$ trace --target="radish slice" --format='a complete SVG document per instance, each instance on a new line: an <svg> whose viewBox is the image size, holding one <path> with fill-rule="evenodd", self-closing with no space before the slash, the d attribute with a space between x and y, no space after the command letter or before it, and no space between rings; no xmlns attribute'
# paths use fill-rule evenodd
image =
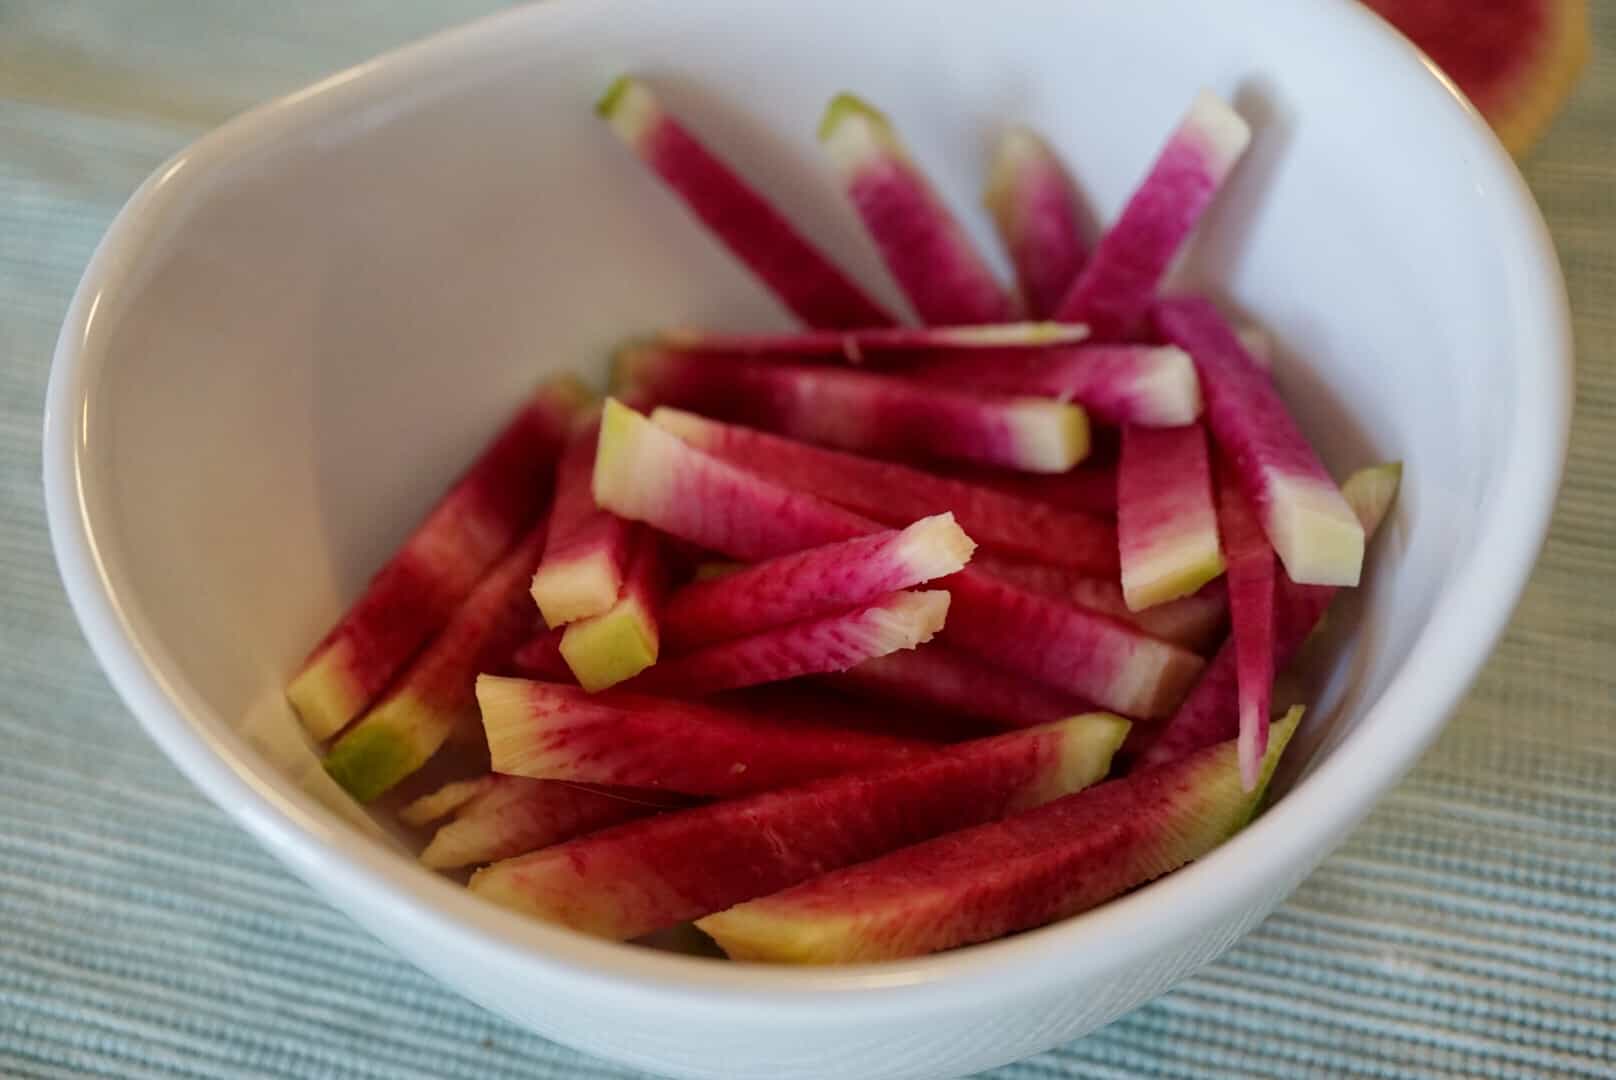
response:
<svg viewBox="0 0 1616 1080"><path fill-rule="evenodd" d="M836 358L856 365L919 351L970 352L1008 348L1040 349L1077 343L1088 337L1086 326L1048 322L1022 322L968 326L890 327L838 331L824 330L782 334L737 334L688 329L667 330L658 335L657 343L670 348L755 357Z"/></svg>
<svg viewBox="0 0 1616 1080"><path fill-rule="evenodd" d="M1156 310L1157 324L1166 336L1191 354L1200 375L1211 433L1235 466L1241 487L1253 506L1268 538L1292 580L1300 584L1354 586L1360 578L1364 548L1364 529L1309 443L1300 432L1270 379L1249 357L1233 331L1211 303L1198 297L1164 301Z"/></svg>
<svg viewBox="0 0 1616 1080"><path fill-rule="evenodd" d="M667 570L657 537L645 528L635 527L628 540L630 559L620 596L605 613L567 625L557 648L580 686L591 691L601 690L631 678L657 662L660 646L658 612L666 586Z"/></svg>
<svg viewBox="0 0 1616 1080"><path fill-rule="evenodd" d="M951 212L903 148L886 117L853 94L838 94L827 107L818 133L847 194L893 274L923 322L936 326L1005 322L1014 317L1014 305Z"/></svg>
<svg viewBox="0 0 1616 1080"><path fill-rule="evenodd" d="M622 588L630 555L631 523L596 507L590 487L599 429L599 413L577 426L563 453L556 475L556 495L544 557L535 573L529 590L547 625L554 627L604 613L615 603Z"/></svg>
<svg viewBox="0 0 1616 1080"><path fill-rule="evenodd" d="M1274 628L1275 564L1274 553L1227 463L1221 463L1217 516L1228 567L1228 590L1236 652L1239 728L1238 746L1242 780L1248 791L1254 787L1267 742L1275 657Z"/></svg>
<svg viewBox="0 0 1616 1080"><path fill-rule="evenodd" d="M1132 426L1124 428L1118 475L1118 528L1122 587L1129 610L1139 611L1195 593L1225 569L1219 542L1205 432L1197 425L1175 428L1151 429Z"/></svg>
<svg viewBox="0 0 1616 1080"><path fill-rule="evenodd" d="M1000 139L991 164L984 199L1016 271L1023 305L1030 316L1040 319L1054 313L1076 279L1088 254L1080 226L1081 214L1074 185L1054 152L1038 134L1022 126L1009 129Z"/></svg>
<svg viewBox="0 0 1616 1080"><path fill-rule="evenodd" d="M1225 179L1250 143L1251 133L1245 121L1214 94L1200 94L1115 223L1101 239L1093 255L1059 307L1056 316L1063 321L1086 322L1098 337L1111 338L1131 332L1148 312L1160 282Z"/></svg>
<svg viewBox="0 0 1616 1080"><path fill-rule="evenodd" d="M823 328L890 326L895 321L726 164L713 155L670 114L644 84L626 75L615 81L596 107L611 129L683 200L688 209L790 309L806 324Z"/></svg>
<svg viewBox="0 0 1616 1080"><path fill-rule="evenodd" d="M693 410L812 442L879 457L904 460L952 459L1040 473L1063 473L1088 453L1088 422L1082 408L1053 401L977 394L915 380L821 366L758 363L714 355L651 347L632 347L618 352L613 385L625 397Z"/></svg>

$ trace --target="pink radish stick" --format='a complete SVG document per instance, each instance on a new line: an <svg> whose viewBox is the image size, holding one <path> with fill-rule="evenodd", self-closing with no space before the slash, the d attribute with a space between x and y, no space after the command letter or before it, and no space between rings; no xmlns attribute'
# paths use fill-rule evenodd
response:
<svg viewBox="0 0 1616 1080"><path fill-rule="evenodd" d="M948 327L877 327L853 330L823 330L778 334L737 334L688 329L667 330L657 336L657 344L668 348L758 358L814 359L837 360L856 365L868 362L874 366L916 352L972 353L1010 348L1036 350L1075 344L1087 337L1086 326L1045 322L1020 322Z"/></svg>
<svg viewBox="0 0 1616 1080"><path fill-rule="evenodd" d="M1114 519L1116 511L1116 472L1114 463L1086 463L1064 474L1048 476L966 466L950 466L945 474L952 479L974 487L983 487L1021 500L1084 514Z"/></svg>
<svg viewBox="0 0 1616 1080"><path fill-rule="evenodd" d="M547 625L554 627L602 613L612 606L622 588L630 553L631 523L596 507L590 488L599 429L598 414L575 427L557 469L556 494L549 538L543 559L533 577L530 591Z"/></svg>
<svg viewBox="0 0 1616 1080"><path fill-rule="evenodd" d="M661 612L660 621L664 643L673 654L812 618L865 605L888 593L907 588L956 572L969 561L975 545L948 513L923 519L902 530L890 530L761 562L715 580L693 583L671 594Z"/></svg>
<svg viewBox="0 0 1616 1080"><path fill-rule="evenodd" d="M610 608L601 614L567 625L557 648L579 685L590 691L597 691L634 677L657 662L660 651L659 610L666 591L667 569L659 538L648 529L635 525L628 537L629 559L621 592Z"/></svg>
<svg viewBox="0 0 1616 1080"><path fill-rule="evenodd" d="M832 678L833 686L876 699L921 706L1007 728L1023 728L1054 721L1094 710L1090 703L1055 690L1033 680L1013 674L943 642L937 640L912 650L897 652L865 662Z"/></svg>
<svg viewBox="0 0 1616 1080"><path fill-rule="evenodd" d="M1032 318L1047 318L1055 312L1079 274L1087 256L1076 190L1063 165L1044 139L1025 127L1014 127L999 139L991 164L984 200L1015 268L1024 308Z"/></svg>
<svg viewBox="0 0 1616 1080"><path fill-rule="evenodd" d="M1118 470L1118 531L1123 591L1129 610L1138 611L1191 595L1223 572L1206 437L1200 425L1157 429L1130 426L1123 429L1122 452Z"/></svg>
<svg viewBox="0 0 1616 1080"><path fill-rule="evenodd" d="M1242 780L1248 790L1254 788L1267 743L1275 658L1275 556L1251 507L1243 495L1230 466L1221 463L1218 502L1219 527L1228 565L1228 587L1236 655L1239 730L1238 745Z"/></svg>
<svg viewBox="0 0 1616 1080"><path fill-rule="evenodd" d="M311 736L323 740L335 734L373 702L423 644L439 630L493 563L531 526L550 496L553 468L573 419L590 395L575 379L547 382L450 489L316 647L287 687L287 696Z"/></svg>
<svg viewBox="0 0 1616 1080"><path fill-rule="evenodd" d="M830 101L818 133L842 185L892 273L923 322L937 326L1005 322L1015 317L1013 302L975 248L961 225L904 149L886 117L855 96L843 92Z"/></svg>
<svg viewBox="0 0 1616 1080"><path fill-rule="evenodd" d="M1208 300L1187 297L1162 302L1156 309L1156 321L1164 336L1190 353L1196 365L1207 404L1207 420L1214 438L1234 465L1243 492L1253 505L1266 535L1291 579L1301 584L1351 586L1358 583L1364 552L1364 530L1314 450L1299 430L1269 377L1254 363L1231 328Z"/></svg>
<svg viewBox="0 0 1616 1080"><path fill-rule="evenodd" d="M895 321L852 280L806 239L750 185L708 150L669 113L645 84L626 76L613 83L596 107L611 129L683 200L687 208L793 312L809 327L856 328L890 325Z"/></svg>
<svg viewBox="0 0 1616 1080"><path fill-rule="evenodd" d="M978 394L924 381L816 365L765 364L715 355L649 347L632 347L618 353L613 385L628 397L696 411L796 438L873 456L903 460L959 460L1042 473L1062 473L1084 458L1088 449L1088 420L1080 407L1049 400Z"/></svg>
<svg viewBox="0 0 1616 1080"><path fill-rule="evenodd" d="M1115 223L1102 237L1093 255L1055 313L1061 321L1086 323L1103 340L1131 333L1148 313L1158 286L1225 179L1250 143L1250 128L1227 104L1206 91L1194 103Z"/></svg>
<svg viewBox="0 0 1616 1080"><path fill-rule="evenodd" d="M523 677L555 682L574 682L575 678L562 655L559 648L565 627L542 628L533 633L514 651L510 667L512 672Z"/></svg>

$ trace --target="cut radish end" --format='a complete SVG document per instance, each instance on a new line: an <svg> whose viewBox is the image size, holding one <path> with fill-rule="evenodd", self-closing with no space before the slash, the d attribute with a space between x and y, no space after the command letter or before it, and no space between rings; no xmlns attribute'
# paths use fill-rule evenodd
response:
<svg viewBox="0 0 1616 1080"><path fill-rule="evenodd" d="M943 639L1011 672L1039 680L1049 687L1132 717L1153 718L1170 714L1184 697L1204 665L1201 658L1185 649L1148 636L1121 621L1016 587L972 566L944 581L954 599Z"/></svg>
<svg viewBox="0 0 1616 1080"><path fill-rule="evenodd" d="M614 690L592 695L574 687L485 676L478 680L477 691L494 771L533 778L589 782L716 797L763 791L835 773L893 763L936 750L934 743L835 728L828 725L780 724L747 712Z"/></svg>
<svg viewBox="0 0 1616 1080"><path fill-rule="evenodd" d="M590 486L599 431L598 413L577 425L562 455L557 471L555 502L544 557L532 580L531 593L547 625L554 627L606 612L617 600L628 567L630 523L596 507Z"/></svg>
<svg viewBox="0 0 1616 1080"><path fill-rule="evenodd" d="M1231 639L1218 651L1184 702L1165 725L1137 753L1137 763L1143 767L1164 764L1212 744L1236 738L1239 732L1237 646ZM1298 585L1282 574L1274 582L1274 670L1282 670L1316 629L1338 589L1334 587ZM1355 507L1362 511L1361 523L1370 537L1379 528L1395 497L1402 466L1394 463L1361 470L1348 480Z"/></svg>
<svg viewBox="0 0 1616 1080"><path fill-rule="evenodd" d="M1269 378L1252 361L1212 303L1196 297L1164 301L1157 309L1157 323L1164 335L1190 353L1200 374L1211 432L1223 450L1237 466L1240 485L1256 511L1268 539L1292 580L1300 584L1354 586L1359 581L1364 551L1364 529L1314 451L1296 425Z"/></svg>
<svg viewBox="0 0 1616 1080"><path fill-rule="evenodd" d="M1228 564L1228 587L1236 653L1239 738L1238 745L1241 775L1247 789L1254 789L1267 744L1274 665L1275 557L1253 510L1240 489L1237 479L1225 460L1220 471L1218 503L1219 527Z"/></svg>
<svg viewBox="0 0 1616 1080"><path fill-rule="evenodd" d="M814 618L713 645L667 660L642 675L634 689L681 696L694 696L782 681L800 676L841 672L872 658L915 647L931 639L944 626L950 602L950 593L940 590L894 592L860 608Z"/></svg>
<svg viewBox="0 0 1616 1080"><path fill-rule="evenodd" d="M531 525L550 495L552 470L573 419L592 397L577 379L565 378L547 382L463 475L372 580L365 591L313 651L286 690L287 697L311 736L320 741L337 733L370 704L432 635L440 629L487 570Z"/></svg>
<svg viewBox="0 0 1616 1080"><path fill-rule="evenodd" d="M1104 776L1128 725L1115 716L1091 715L931 752L915 761L654 817L488 867L472 877L470 889L491 901L600 937L624 941L785 888L831 869L872 858L901 847L1040 804L1082 788Z"/></svg>
<svg viewBox="0 0 1616 1080"><path fill-rule="evenodd" d="M494 773L478 777L453 781L429 793L412 800L397 812L400 823L413 828L425 827L450 815L497 784L499 779Z"/></svg>
<svg viewBox="0 0 1616 1080"><path fill-rule="evenodd" d="M656 663L660 647L658 612L666 587L666 569L656 536L647 530L637 527L628 540L632 555L620 596L605 613L567 625L557 648L579 685L592 692L632 678Z"/></svg>
<svg viewBox="0 0 1616 1080"><path fill-rule="evenodd" d="M613 399L606 403L593 480L595 500L604 509L651 526L700 547L738 560L753 561L864 535L880 526L807 494L791 490L699 450Z"/></svg>
<svg viewBox="0 0 1616 1080"><path fill-rule="evenodd" d="M1092 711L1092 705L1076 697L1060 693L1034 680L1005 672L969 654L936 640L924 646L867 661L833 679L836 687L874 698L916 705L986 722L1000 728L1025 728Z"/></svg>
<svg viewBox="0 0 1616 1080"><path fill-rule="evenodd" d="M762 364L718 355L644 346L619 351L613 385L634 398L696 411L796 438L874 456L906 460L962 460L1038 473L1065 472L1088 454L1087 416L1076 406L1048 400L977 394L911 379L812 365Z"/></svg>
<svg viewBox="0 0 1616 1080"><path fill-rule="evenodd" d="M874 363L920 351L965 352L1011 348L1041 349L1078 343L1088 336L1086 326L1048 322L1011 323L942 327L879 327L857 330L826 330L779 334L736 334L689 329L666 330L656 338L659 345L683 350L751 357L782 357L796 359L838 359L853 364Z"/></svg>
<svg viewBox="0 0 1616 1080"><path fill-rule="evenodd" d="M1157 429L1130 426L1123 429L1122 452L1118 470L1118 528L1122 587L1128 608L1137 612L1193 594L1223 572L1206 437L1200 425Z"/></svg>
<svg viewBox="0 0 1616 1080"><path fill-rule="evenodd" d="M992 160L984 200L1016 271L1021 297L1028 314L1040 319L1054 313L1079 274L1088 252L1081 231L1081 215L1074 186L1057 156L1040 136L1025 127L1014 127L1001 136Z"/></svg>
<svg viewBox="0 0 1616 1080"><path fill-rule="evenodd" d="M829 103L818 134L848 195L890 270L924 323L945 325L1006 322L1015 316L1013 304L959 223L901 145L886 117L854 95L840 93Z"/></svg>
<svg viewBox="0 0 1616 1080"><path fill-rule="evenodd" d="M496 774L483 778L481 790L454 810L454 819L438 828L419 858L426 867L445 870L480 865L524 854L621 823L687 805L688 801L659 793L622 790Z"/></svg>
<svg viewBox="0 0 1616 1080"><path fill-rule="evenodd" d="M508 552L470 593L434 640L404 671L382 700L338 739L322 762L327 773L359 802L370 802L423 766L458 729L476 730L475 678L482 670L505 663L531 626L532 611L524 588L545 544L546 524L541 521Z"/></svg>
<svg viewBox="0 0 1616 1080"><path fill-rule="evenodd" d="M613 83L596 107L609 126L684 202L691 212L791 310L808 325L831 328L885 326L895 321L724 162L713 155L670 114L644 84L626 75Z"/></svg>
<svg viewBox="0 0 1616 1080"><path fill-rule="evenodd" d="M1111 345L1081 345L1055 348L960 351L949 354L930 354L903 367L903 373L981 392L1044 397L1079 403L1099 421L1163 428L1193 423L1203 410L1199 382L1191 357L1176 346Z"/></svg>
<svg viewBox="0 0 1616 1080"><path fill-rule="evenodd" d="M998 559L984 559L975 564L979 568L1030 591L1072 602L1079 606L1126 621L1150 635L1197 652L1205 651L1217 642L1228 616L1227 591L1222 581L1213 581L1194 594L1137 612L1128 609L1120 582L1105 578L1090 577L1064 568Z"/></svg>
<svg viewBox="0 0 1616 1080"><path fill-rule="evenodd" d="M906 848L700 920L698 924L734 960L810 964L884 961L936 952L1039 926L1082 912L1205 855L1248 823L1260 803L1261 791L1242 791L1233 745L1223 744L1167 767L1100 785L1014 816ZM1263 787L1301 716L1298 707L1275 730L1272 751L1263 763Z"/></svg>
<svg viewBox="0 0 1616 1080"><path fill-rule="evenodd" d="M1098 337L1111 338L1130 332L1147 315L1160 282L1225 179L1250 143L1251 133L1245 121L1213 93L1201 93L1110 230L1101 239L1093 255L1056 312L1063 321L1086 322Z"/></svg>
<svg viewBox="0 0 1616 1080"><path fill-rule="evenodd" d="M1003 554L1066 566L1098 574L1115 572L1117 566L1116 533L1108 522L919 470L816 447L665 407L656 409L652 421L695 448L791 488L807 492L883 522L902 526L923 517L951 511L972 541ZM1039 484L1085 486L1085 479L1075 473L1060 477L1036 477Z"/></svg>
<svg viewBox="0 0 1616 1080"><path fill-rule="evenodd" d="M676 653L868 604L886 594L954 573L969 561L975 546L949 513L926 518L902 530L892 530L784 556L735 570L716 579L687 585L670 596L661 613L661 631L669 650Z"/></svg>

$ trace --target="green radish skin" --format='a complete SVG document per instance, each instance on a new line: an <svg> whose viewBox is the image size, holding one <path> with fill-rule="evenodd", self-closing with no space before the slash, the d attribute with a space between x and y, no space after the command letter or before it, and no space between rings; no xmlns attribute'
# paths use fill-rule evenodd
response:
<svg viewBox="0 0 1616 1080"><path fill-rule="evenodd" d="M752 358L819 359L875 366L917 352L970 353L1011 348L1038 350L1079 343L1089 335L1086 326L1043 321L962 326L880 327L852 330L824 330L777 334L739 334L687 329L666 330L657 336L656 344L669 348Z"/></svg>
<svg viewBox="0 0 1616 1080"><path fill-rule="evenodd" d="M907 153L886 117L856 96L842 92L831 101L820 125L819 138L845 191L890 270L923 323L942 326L1007 322L1016 315L1014 304L967 236L966 232Z"/></svg>
<svg viewBox="0 0 1616 1080"><path fill-rule="evenodd" d="M1132 426L1124 427L1118 473L1118 531L1122 588L1128 609L1138 612L1191 595L1224 572L1224 560L1219 541L1217 512L1213 502L1211 469L1205 432L1198 424L1183 427L1154 429Z"/></svg>
<svg viewBox="0 0 1616 1080"><path fill-rule="evenodd" d="M614 390L632 398L694 411L797 439L880 458L907 461L956 460L1037 473L1064 473L1088 455L1088 419L1081 407L1048 399L977 393L920 380L819 365L753 362L717 354L636 345L619 351L614 370Z"/></svg>
<svg viewBox="0 0 1616 1080"><path fill-rule="evenodd" d="M673 654L861 606L892 592L917 586L960 570L970 561L975 545L949 513L925 518L901 530L889 530L768 560L735 570L719 579L695 582L672 593L662 608L659 621L663 640Z"/></svg>
<svg viewBox="0 0 1616 1080"><path fill-rule="evenodd" d="M1104 776L1129 726L1117 717L1090 714L1054 724L934 750L923 758L637 821L485 868L471 879L470 890L491 901L605 939L628 940L780 890L834 868L870 859L893 849L1035 806L1090 785Z"/></svg>
<svg viewBox="0 0 1616 1080"><path fill-rule="evenodd" d="M336 741L322 763L328 774L359 802L371 802L422 767L459 730L476 728L475 678L483 669L504 665L529 629L533 615L524 587L545 545L547 526L542 520L507 553L472 591L430 645L410 665L382 699Z"/></svg>
<svg viewBox="0 0 1616 1080"><path fill-rule="evenodd" d="M880 962L933 953L1037 927L1079 914L1206 855L1245 826L1255 813L1272 772L1301 718L1300 706L1276 726L1256 790L1242 787L1234 743L1223 743L1166 766L1105 783L1018 814L892 852L886 856L825 874L798 886L697 921L731 959L756 962L815 964Z"/></svg>
<svg viewBox="0 0 1616 1080"><path fill-rule="evenodd" d="M686 207L794 313L809 327L862 328L892 325L894 318L866 295L857 284L808 241L781 214L672 116L644 83L625 75L613 83L596 107L611 130L685 203Z"/></svg>
<svg viewBox="0 0 1616 1080"><path fill-rule="evenodd" d="M1267 374L1252 361L1235 332L1208 300L1186 297L1161 302L1154 312L1158 328L1169 341L1185 349L1195 361L1206 403L1206 422L1221 451L1230 458L1242 489L1291 580L1306 585L1356 586L1361 572L1365 539L1363 527L1292 417Z"/></svg>
<svg viewBox="0 0 1616 1080"><path fill-rule="evenodd" d="M287 687L287 697L311 737L322 741L334 735L373 703L423 645L437 633L494 562L532 525L550 498L553 469L574 419L593 397L576 379L566 378L547 381L451 488L369 583L366 589L316 647Z"/></svg>
<svg viewBox="0 0 1616 1080"><path fill-rule="evenodd" d="M635 677L658 661L661 640L659 610L667 588L667 564L657 536L641 526L631 525L627 540L630 553L621 592L610 608L601 614L566 625L557 649L578 684L588 691L598 691Z"/></svg>
<svg viewBox="0 0 1616 1080"><path fill-rule="evenodd" d="M1045 318L1055 312L1079 274L1088 254L1082 231L1083 214L1070 176L1046 141L1027 127L1012 127L998 140L991 163L984 201L1015 269L1023 308L1033 318Z"/></svg>
<svg viewBox="0 0 1616 1080"><path fill-rule="evenodd" d="M604 613L616 602L626 576L630 554L631 524L596 507L590 489L595 449L598 442L599 412L580 422L569 439L557 469L556 490L549 537L543 559L533 577L530 591L547 625L554 627Z"/></svg>

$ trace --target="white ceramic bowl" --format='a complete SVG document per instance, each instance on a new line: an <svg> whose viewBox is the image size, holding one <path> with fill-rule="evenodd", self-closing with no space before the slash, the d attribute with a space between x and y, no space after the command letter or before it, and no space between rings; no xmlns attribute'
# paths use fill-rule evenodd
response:
<svg viewBox="0 0 1616 1080"><path fill-rule="evenodd" d="M1097 3L823 0L812 4L567 0L501 15L373 62L234 121L175 158L135 194L94 256L60 337L46 410L45 479L55 548L71 599L95 652L134 713L185 774L297 874L428 972L520 1024L589 1051L675 1075L792 1078L963 1075L1046 1048L1101 1025L1196 970L1266 915L1369 809L1436 734L1499 636L1536 555L1557 489L1569 414L1570 346L1561 279L1534 204L1496 142L1420 57L1357 5L1339 0ZM895 298L820 162L812 133L823 102L846 86L883 105L957 207L973 207L988 139L1003 122L1028 122L1053 136L1103 217L1110 217L1197 88L1223 91L1255 122L1258 138L1185 270L1264 322L1285 347L1277 378L1335 470L1397 457L1408 464L1397 513L1373 549L1367 585L1310 683L1316 705L1278 806L1210 858L1094 913L1030 934L915 962L824 971L742 966L599 942L497 910L414 865L408 854L331 794L280 695L299 657L500 419L543 372L570 367L597 376L614 341L666 323L784 327L784 314L696 228L591 115L592 98L621 70L640 72L885 299Z"/></svg>

